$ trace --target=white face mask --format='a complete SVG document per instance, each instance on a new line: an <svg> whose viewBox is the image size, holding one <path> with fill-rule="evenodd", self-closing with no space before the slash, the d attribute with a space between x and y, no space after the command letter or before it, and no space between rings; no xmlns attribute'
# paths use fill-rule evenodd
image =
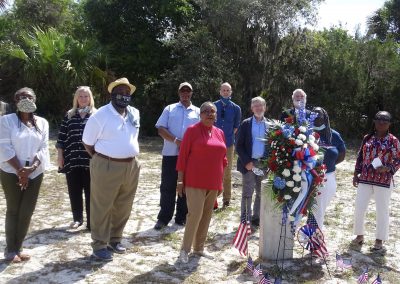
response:
<svg viewBox="0 0 400 284"><path fill-rule="evenodd" d="M17 108L20 112L29 113L33 113L37 108L35 103L33 100L26 98L19 100L16 106L17 106Z"/></svg>
<svg viewBox="0 0 400 284"><path fill-rule="evenodd" d="M312 128L316 131L320 131L326 128L326 126L327 125L323 124L319 126L315 126Z"/></svg>
<svg viewBox="0 0 400 284"><path fill-rule="evenodd" d="M296 109L305 108L306 102L306 100L296 100L292 102L294 103L293 104Z"/></svg>

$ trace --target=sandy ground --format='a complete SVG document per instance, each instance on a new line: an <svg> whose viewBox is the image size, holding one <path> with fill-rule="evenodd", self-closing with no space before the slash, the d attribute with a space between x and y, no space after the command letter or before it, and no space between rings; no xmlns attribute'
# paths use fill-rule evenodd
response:
<svg viewBox="0 0 400 284"><path fill-rule="evenodd" d="M191 256L189 264L183 265L176 262L184 228L176 225L172 222L160 232L153 229L158 211L161 158L161 139L142 139L140 157L142 168L139 185L130 219L125 229L123 243L129 249L125 255L114 255L114 260L106 263L91 260L90 234L83 226L76 230L69 229L68 225L72 218L64 175L58 174L55 167L46 174L37 205L24 246L26 252L33 256L30 261L19 264L10 264L0 259L0 283L256 283L255 278L245 270L246 260L230 245L239 224L241 185L241 174L233 172L233 195L232 204L228 209L215 212L210 227L206 248L215 256L214 260ZM370 284L379 271L384 283L400 283L400 246L399 231L400 201L398 189L393 190L391 205L391 218L390 239L386 244L387 250L386 254L369 253L368 247L373 245L375 228L375 214L374 205L372 200L367 217L366 244L361 248L355 248L348 245L353 236L352 231L355 191L351 184L351 180L354 164L354 151L349 151L347 158L337 169L338 191L336 197L329 207L327 212L325 237L330 255L326 266L322 261L312 261L308 258L302 257L302 247L295 241L294 259L283 263L283 283L355 283L363 268L369 267ZM261 263L263 271L276 275L278 271L274 261L262 260L258 258L259 231L255 231L249 241L249 251L256 263ZM0 240L0 253L5 248L4 220L6 207L3 191L0 190ZM345 270L337 269L335 263L335 251L352 260L352 268ZM55 165L54 139L52 140L52 160Z"/></svg>

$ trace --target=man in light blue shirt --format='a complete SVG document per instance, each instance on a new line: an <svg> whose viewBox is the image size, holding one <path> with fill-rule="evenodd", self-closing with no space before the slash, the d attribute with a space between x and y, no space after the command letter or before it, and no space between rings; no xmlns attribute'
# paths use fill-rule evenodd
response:
<svg viewBox="0 0 400 284"><path fill-rule="evenodd" d="M186 130L189 126L199 122L200 109L191 103L192 92L193 90L191 84L184 82L179 85L178 91L180 102L169 105L164 109L155 126L158 130L158 134L164 139L164 143L162 153L163 157L162 162L162 169L160 191L160 209L154 229L159 230L167 226L173 216L175 209L176 202L176 208L175 223L179 225L185 225L187 212L186 197L176 197L176 190L178 174L176 170L176 166L179 150L179 146Z"/></svg>
<svg viewBox="0 0 400 284"><path fill-rule="evenodd" d="M234 149L234 141L235 135L240 125L241 119L241 108L231 100L232 93L232 89L230 83L224 82L226 83L221 84L220 91L220 99L214 103L217 108L217 120L214 125L223 130L225 137L225 141L227 149L227 155L228 165L224 168L223 187L223 207L226 207L230 205L231 193L231 176L232 164ZM214 210L215 208L218 206L214 206Z"/></svg>

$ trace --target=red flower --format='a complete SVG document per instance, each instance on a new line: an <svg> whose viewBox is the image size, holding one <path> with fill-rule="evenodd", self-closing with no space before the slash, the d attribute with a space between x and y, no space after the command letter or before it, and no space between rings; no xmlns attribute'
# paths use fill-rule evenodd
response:
<svg viewBox="0 0 400 284"><path fill-rule="evenodd" d="M278 166L276 162L271 162L269 166L270 170L273 172L277 171Z"/></svg>
<svg viewBox="0 0 400 284"><path fill-rule="evenodd" d="M296 145L295 140L296 139L291 139L289 140L291 145Z"/></svg>
<svg viewBox="0 0 400 284"><path fill-rule="evenodd" d="M320 136L317 132L313 132L313 136L318 140L320 137Z"/></svg>
<svg viewBox="0 0 400 284"><path fill-rule="evenodd" d="M297 128L296 127L294 131L296 135L300 134L300 130Z"/></svg>
<svg viewBox="0 0 400 284"><path fill-rule="evenodd" d="M275 133L277 135L281 135L282 134L282 130L278 129L280 130L276 130Z"/></svg>
<svg viewBox="0 0 400 284"><path fill-rule="evenodd" d="M287 162L286 165L287 168L291 168L292 164L289 162Z"/></svg>
<svg viewBox="0 0 400 284"><path fill-rule="evenodd" d="M290 117L285 118L285 123L292 124L294 121L293 116L288 116Z"/></svg>

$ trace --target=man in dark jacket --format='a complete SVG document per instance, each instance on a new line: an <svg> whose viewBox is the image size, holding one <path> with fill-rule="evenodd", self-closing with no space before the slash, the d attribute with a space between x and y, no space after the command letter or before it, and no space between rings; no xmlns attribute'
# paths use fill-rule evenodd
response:
<svg viewBox="0 0 400 284"><path fill-rule="evenodd" d="M237 170L241 172L243 180L241 207L241 217L242 219L245 215L249 221L250 219L253 226L259 226L260 210L261 182L263 177L255 174L253 171L257 166L261 159L267 156L266 146L264 141L268 128L267 122L264 116L266 109L266 101L261 97L254 97L251 102L251 109L254 115L242 121L238 132L236 144L236 150L238 154L237 166ZM252 198L255 189L256 194L253 209L251 208Z"/></svg>

